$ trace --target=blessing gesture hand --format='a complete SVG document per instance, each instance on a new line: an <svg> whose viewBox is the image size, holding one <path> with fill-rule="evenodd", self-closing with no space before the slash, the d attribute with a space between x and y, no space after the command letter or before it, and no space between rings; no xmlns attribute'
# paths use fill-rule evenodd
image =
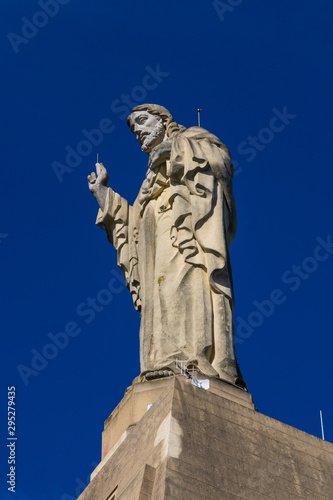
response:
<svg viewBox="0 0 333 500"><path fill-rule="evenodd" d="M98 202L101 209L104 210L105 201L106 197L107 189L107 185L109 181L109 177L106 169L102 163L95 163L97 173L93 172L87 177L89 190L90 190Z"/></svg>
<svg viewBox="0 0 333 500"><path fill-rule="evenodd" d="M104 163L97 163L95 164L96 168L96 173L94 172L87 176L89 189L93 194L101 187L99 186L107 186L109 179L107 171L103 164Z"/></svg>

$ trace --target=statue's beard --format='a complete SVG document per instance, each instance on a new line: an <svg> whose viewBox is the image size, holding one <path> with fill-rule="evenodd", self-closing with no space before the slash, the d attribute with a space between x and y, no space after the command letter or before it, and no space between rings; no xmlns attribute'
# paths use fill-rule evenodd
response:
<svg viewBox="0 0 333 500"><path fill-rule="evenodd" d="M164 127L163 122L157 124L153 130L148 134L144 136L141 145L141 149L143 152L150 153L155 146L162 142L164 135Z"/></svg>

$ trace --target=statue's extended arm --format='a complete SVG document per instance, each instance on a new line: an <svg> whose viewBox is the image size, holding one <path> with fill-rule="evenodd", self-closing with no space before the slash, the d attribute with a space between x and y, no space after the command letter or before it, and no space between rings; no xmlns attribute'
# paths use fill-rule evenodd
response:
<svg viewBox="0 0 333 500"><path fill-rule="evenodd" d="M107 187L109 180L108 174L106 169L102 163L96 163L96 173L92 172L88 177L88 183L89 189L92 193L96 199L102 211L104 211L106 197L108 188Z"/></svg>
<svg viewBox="0 0 333 500"><path fill-rule="evenodd" d="M96 223L99 227L106 231L109 242L114 246L117 252L117 256L118 264L124 275L127 286L131 292L135 308L139 310L141 305L139 294L140 285L137 268L137 262L136 245L133 239L134 228L133 217L133 207L128 204L127 200L107 186L109 179L107 171L102 163L96 163L96 172L88 176L88 185L90 190L98 202L100 209L97 216Z"/></svg>

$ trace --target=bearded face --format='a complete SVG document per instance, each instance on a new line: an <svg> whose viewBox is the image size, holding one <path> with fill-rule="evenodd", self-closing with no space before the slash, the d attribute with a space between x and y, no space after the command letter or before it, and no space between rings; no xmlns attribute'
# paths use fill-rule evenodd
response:
<svg viewBox="0 0 333 500"><path fill-rule="evenodd" d="M157 115L150 114L146 111L136 111L131 114L129 122L131 131L136 135L136 137L140 144L143 152L150 153L156 146L162 142L165 136L165 127L161 118Z"/></svg>

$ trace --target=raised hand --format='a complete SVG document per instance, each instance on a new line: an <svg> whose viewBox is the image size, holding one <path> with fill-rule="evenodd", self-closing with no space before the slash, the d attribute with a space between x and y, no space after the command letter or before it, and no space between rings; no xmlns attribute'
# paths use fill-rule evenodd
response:
<svg viewBox="0 0 333 500"><path fill-rule="evenodd" d="M100 185L105 186L107 186L109 179L108 174L106 169L102 163L97 163L95 164L96 168L96 172L97 173L93 172L87 177L88 179L88 184L90 191L94 193L95 190L99 188Z"/></svg>
<svg viewBox="0 0 333 500"><path fill-rule="evenodd" d="M104 210L105 202L107 191L107 185L109 181L109 177L106 169L102 163L95 163L97 173L93 172L87 177L89 190L90 190L96 199L101 209Z"/></svg>

